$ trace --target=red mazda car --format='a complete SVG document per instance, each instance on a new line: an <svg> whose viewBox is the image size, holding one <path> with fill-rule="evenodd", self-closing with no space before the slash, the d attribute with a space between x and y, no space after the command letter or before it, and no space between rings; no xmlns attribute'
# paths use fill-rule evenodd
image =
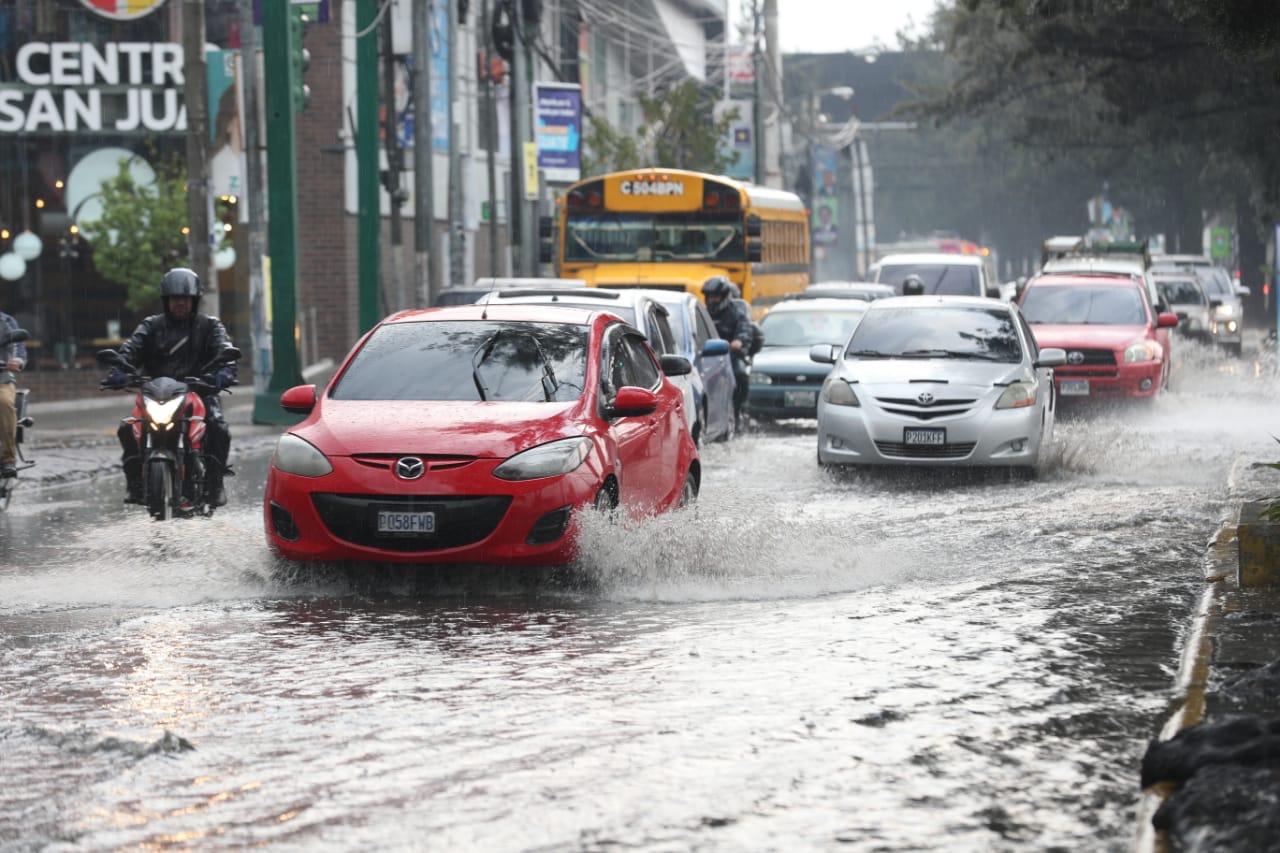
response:
<svg viewBox="0 0 1280 853"><path fill-rule="evenodd" d="M665 377L690 371L688 359L670 354L659 359L638 330L606 311L535 305L461 306L401 312L385 319L358 342L322 393L312 384L290 388L280 397L283 408L309 416L279 439L267 477L263 518L272 550L286 559L451 564L564 565L575 560L575 520L585 508L619 509L636 518L682 506L697 497L700 460L683 415L681 390Z"/></svg>
<svg viewBox="0 0 1280 853"><path fill-rule="evenodd" d="M1152 397L1168 384L1171 357L1167 344L1167 330L1178 325L1176 313L1156 313L1140 280L1126 275L1046 274L1030 279L1019 298L1019 305L1040 347L1060 347L1067 352L1067 364L1055 368L1055 385L1060 398L1093 401Z"/></svg>

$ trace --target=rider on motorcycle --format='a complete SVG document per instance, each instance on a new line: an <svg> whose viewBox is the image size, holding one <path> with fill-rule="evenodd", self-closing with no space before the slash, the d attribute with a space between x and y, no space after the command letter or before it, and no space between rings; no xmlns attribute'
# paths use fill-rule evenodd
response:
<svg viewBox="0 0 1280 853"><path fill-rule="evenodd" d="M182 380L211 364L222 350L233 347L227 332L220 319L197 312L202 287L198 275L190 269L174 268L165 273L159 285L163 313L146 317L118 352L133 370L113 368L103 384L107 387L124 388L132 372L153 378L162 376ZM223 479L227 466L231 435L216 392L200 395L206 407L205 457L208 492L212 506L220 506L226 503ZM122 424L118 431L127 490L125 503L141 503L143 495L140 449L127 422ZM235 364L227 363L218 370L211 383L220 391L236 383Z"/></svg>
<svg viewBox="0 0 1280 853"><path fill-rule="evenodd" d="M0 347L0 477L8 478L16 476L16 440L17 420L15 403L16 395L16 375L26 364L26 348L21 341L10 342L8 332L19 328L17 320L0 310L0 324L4 325L2 337L4 345Z"/></svg>

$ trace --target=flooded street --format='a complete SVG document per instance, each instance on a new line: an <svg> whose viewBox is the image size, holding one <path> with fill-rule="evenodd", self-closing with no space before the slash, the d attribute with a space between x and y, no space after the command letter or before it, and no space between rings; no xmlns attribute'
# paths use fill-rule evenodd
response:
<svg viewBox="0 0 1280 853"><path fill-rule="evenodd" d="M1203 547L1227 512L1232 465L1278 458L1275 382L1215 353L1186 347L1170 392L1150 410L1060 418L1051 468L1038 482L931 474L828 477L815 467L812 424L789 425L704 449L705 480L698 505L628 530L592 520L578 578L530 581L506 572L485 583L397 570L368 578L284 571L266 553L259 507L269 443L244 454L228 507L209 521L157 524L119 506L118 480L21 494L0 521L0 770L0 850L230 849L383 850L1127 850L1134 833L1139 759L1166 716L1183 634L1200 591Z"/></svg>

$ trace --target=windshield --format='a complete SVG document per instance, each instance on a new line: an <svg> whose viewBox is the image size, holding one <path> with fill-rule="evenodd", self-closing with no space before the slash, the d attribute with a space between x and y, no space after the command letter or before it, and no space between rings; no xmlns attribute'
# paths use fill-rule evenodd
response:
<svg viewBox="0 0 1280 853"><path fill-rule="evenodd" d="M875 358L945 358L1016 363L1021 361L1023 351L1012 314L1005 309L944 307L898 308L867 312L856 326L845 354L846 359Z"/></svg>
<svg viewBox="0 0 1280 853"><path fill-rule="evenodd" d="M769 312L761 321L765 347L798 346L810 346L816 344L831 344L840 345L846 342L862 315L862 310L846 311L814 310L816 311L803 311Z"/></svg>
<svg viewBox="0 0 1280 853"><path fill-rule="evenodd" d="M742 237L742 216L733 214L671 213L660 214L640 213L571 214L566 222L565 261L610 262L740 261L745 260Z"/></svg>
<svg viewBox="0 0 1280 853"><path fill-rule="evenodd" d="M364 344L331 392L331 398L347 400L470 400L562 402L578 398L584 389L588 346L588 327L581 325L524 322L444 321L381 325Z"/></svg>
<svg viewBox="0 0 1280 853"><path fill-rule="evenodd" d="M1026 289L1021 307L1025 319L1031 324L1083 324L1142 325L1148 322L1141 291L1134 287L1065 285L1061 286L1033 286Z"/></svg>
<svg viewBox="0 0 1280 853"><path fill-rule="evenodd" d="M1218 268L1205 268L1197 271L1199 279L1207 292L1217 296L1227 296L1232 295L1232 289L1229 277L1226 272Z"/></svg>
<svg viewBox="0 0 1280 853"><path fill-rule="evenodd" d="M968 265L920 264L895 264L882 266L878 274L878 281L892 286L897 294L903 294L903 283L908 275L917 275L924 281L924 294L983 295L980 288L978 267Z"/></svg>
<svg viewBox="0 0 1280 853"><path fill-rule="evenodd" d="M1170 305L1204 305L1206 301L1202 289L1196 282L1188 280L1166 281L1156 282L1160 293Z"/></svg>

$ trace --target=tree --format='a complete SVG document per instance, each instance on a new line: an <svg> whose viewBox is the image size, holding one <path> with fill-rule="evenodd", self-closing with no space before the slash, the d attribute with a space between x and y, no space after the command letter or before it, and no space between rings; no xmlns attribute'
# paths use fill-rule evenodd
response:
<svg viewBox="0 0 1280 853"><path fill-rule="evenodd" d="M157 305L159 281L167 270L184 262L188 255L185 166L176 158L160 162L155 169L155 183L148 185L137 184L129 170L128 162L122 158L118 173L104 182L102 189L102 214L99 219L82 225L82 232L92 245L94 266L103 277L128 288L127 307L134 311L145 311Z"/></svg>
<svg viewBox="0 0 1280 853"><path fill-rule="evenodd" d="M655 96L639 95L643 123L634 136L618 131L605 118L593 117L584 140L584 173L595 174L644 166L688 169L720 174L737 160L738 152L728 151L723 144L732 123L738 117L736 109L728 111L710 123L705 118L713 112L712 96L693 80L686 80Z"/></svg>

